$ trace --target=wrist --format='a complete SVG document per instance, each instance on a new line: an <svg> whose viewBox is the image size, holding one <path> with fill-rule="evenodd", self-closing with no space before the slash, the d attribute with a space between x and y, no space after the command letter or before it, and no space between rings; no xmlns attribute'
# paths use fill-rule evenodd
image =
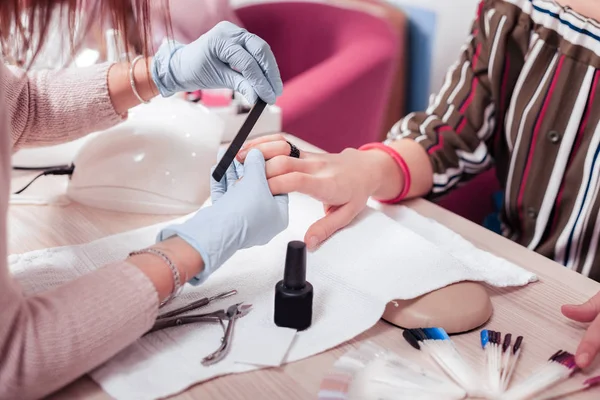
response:
<svg viewBox="0 0 600 400"><path fill-rule="evenodd" d="M131 69L131 63L122 62L113 64L109 67L107 79L108 83L108 92L114 108L117 114L125 117L129 109L140 104L140 99L135 95L134 88L132 84L132 76L135 89L142 100L148 100L155 96L157 90L151 77L148 68L152 59L140 59L134 65L133 72Z"/></svg>
<svg viewBox="0 0 600 400"><path fill-rule="evenodd" d="M193 248L177 237L174 237L150 248L158 252L145 251L132 252L126 260L135 266L150 279L156 290L161 304L175 294L176 289L183 286L190 277L201 272L203 268L203 260ZM178 275L179 285L176 285L176 275Z"/></svg>
<svg viewBox="0 0 600 400"><path fill-rule="evenodd" d="M181 86L179 81L175 79L172 72L171 63L177 64L177 59L181 57L181 54L177 54L184 47L182 44L172 41L165 41L159 48L149 64L150 66L150 74L157 93L164 97L169 97L180 91L185 90Z"/></svg>
<svg viewBox="0 0 600 400"><path fill-rule="evenodd" d="M229 232L234 232L237 236L237 231L228 228L228 222L235 218L231 215L224 221L219 213L215 213L215 206L201 208L196 214L184 223L167 226L158 233L156 246L162 246L172 240L177 239L174 246L178 244L184 243L183 249L192 250L195 255L201 259L201 268L196 267L192 257L183 257L183 254L177 254L178 259L184 258L183 262L193 262L185 267L191 271L187 277L190 284L197 285L201 284L229 258L237 249L236 244L238 240ZM182 250L180 249L173 249L174 253Z"/></svg>
<svg viewBox="0 0 600 400"><path fill-rule="evenodd" d="M152 247L165 253L173 262L179 271L183 283L188 281L195 276L202 272L204 268L204 261L201 255L193 247L180 237L174 236L152 246Z"/></svg>
<svg viewBox="0 0 600 400"><path fill-rule="evenodd" d="M394 158L390 154L380 149L375 148L362 150L365 158L368 170L368 175L372 181L373 185L370 195L375 198L385 200L396 198L403 190L405 185L405 177Z"/></svg>
<svg viewBox="0 0 600 400"><path fill-rule="evenodd" d="M159 93L151 74L150 67L153 61L152 56L138 61L135 65L133 71L133 78L135 83L135 87L142 100L147 101L158 95Z"/></svg>

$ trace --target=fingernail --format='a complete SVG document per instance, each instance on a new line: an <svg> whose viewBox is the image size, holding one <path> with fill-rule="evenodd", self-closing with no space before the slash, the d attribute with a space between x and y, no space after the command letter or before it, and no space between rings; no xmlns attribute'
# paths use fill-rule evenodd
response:
<svg viewBox="0 0 600 400"><path fill-rule="evenodd" d="M309 238L308 243L308 247L309 249L313 249L316 248L319 243L319 241L317 237L315 236L313 236Z"/></svg>
<svg viewBox="0 0 600 400"><path fill-rule="evenodd" d="M590 355L588 353L584 353L579 355L576 357L576 362L580 367L584 367L588 365L590 359Z"/></svg>

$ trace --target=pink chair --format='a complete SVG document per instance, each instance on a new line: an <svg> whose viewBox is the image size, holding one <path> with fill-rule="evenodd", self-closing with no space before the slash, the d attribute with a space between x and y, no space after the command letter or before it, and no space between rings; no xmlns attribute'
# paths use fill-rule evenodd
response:
<svg viewBox="0 0 600 400"><path fill-rule="evenodd" d="M284 131L295 135L329 152L338 152L347 147L357 147L367 142L380 140L388 101L390 97L402 45L398 34L386 19L358 9L333 4L309 2L275 2L249 5L237 9L236 13L245 28L266 40L275 54L284 82L284 92L277 103L282 109Z"/></svg>

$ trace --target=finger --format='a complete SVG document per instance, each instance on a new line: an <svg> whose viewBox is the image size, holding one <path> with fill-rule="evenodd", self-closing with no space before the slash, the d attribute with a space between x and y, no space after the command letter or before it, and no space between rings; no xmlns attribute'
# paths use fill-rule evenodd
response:
<svg viewBox="0 0 600 400"><path fill-rule="evenodd" d="M228 87L241 94L246 100L250 104L255 104L259 97L257 93L249 82L240 74L232 70L228 70L224 72L224 78L226 82L229 82Z"/></svg>
<svg viewBox="0 0 600 400"><path fill-rule="evenodd" d="M212 176L216 166L211 168L211 183L210 187L211 191L211 199L212 203L217 202L225 193L227 189L227 178L225 175L218 183Z"/></svg>
<svg viewBox="0 0 600 400"><path fill-rule="evenodd" d="M268 43L261 38L255 35L248 35L245 46L248 51L255 59L266 76L267 79L273 90L278 97L283 93L283 85L278 66L274 55Z"/></svg>
<svg viewBox="0 0 600 400"><path fill-rule="evenodd" d="M600 313L600 293L591 298L586 302L580 305L566 305L561 308L563 315L568 318L580 322L590 322L594 320Z"/></svg>
<svg viewBox="0 0 600 400"><path fill-rule="evenodd" d="M325 214L327 214L336 210L341 206L335 206L327 204L323 204L323 206Z"/></svg>
<svg viewBox="0 0 600 400"><path fill-rule="evenodd" d="M273 195L297 192L310 196L320 201L330 203L335 189L332 185L328 184L328 181L321 178L317 178L309 174L298 172L293 172L291 173L277 176L268 180L269 186Z"/></svg>
<svg viewBox="0 0 600 400"><path fill-rule="evenodd" d="M226 191L230 189L237 181L240 177L237 173L234 163L232 163L228 168L225 175L226 177L226 186L225 184Z"/></svg>
<svg viewBox="0 0 600 400"><path fill-rule="evenodd" d="M266 102L270 104L274 104L277 96L256 60L246 49L239 45L232 45L223 54L223 59L220 60L231 66L229 67L241 74L246 81L250 83L255 92Z"/></svg>
<svg viewBox="0 0 600 400"><path fill-rule="evenodd" d="M238 179L241 179L244 175L244 164L238 161L234 158L233 165L235 169Z"/></svg>
<svg viewBox="0 0 600 400"><path fill-rule="evenodd" d="M597 317L588 328L576 352L576 363L581 368L585 368L589 366L600 350L600 317Z"/></svg>
<svg viewBox="0 0 600 400"><path fill-rule="evenodd" d="M314 169L313 164L308 160L303 160L292 157L284 156L276 156L266 162L266 172L267 180L277 176L287 174L294 172L312 173Z"/></svg>
<svg viewBox="0 0 600 400"><path fill-rule="evenodd" d="M247 177L257 177L262 180L266 181L265 160L261 152L256 149L251 150L246 158L244 165L244 172Z"/></svg>
<svg viewBox="0 0 600 400"><path fill-rule="evenodd" d="M359 213L360 209L351 203L349 203L327 213L327 215L316 222L310 227L305 235L305 241L309 250L313 250L339 230L348 225L356 216Z"/></svg>
<svg viewBox="0 0 600 400"><path fill-rule="evenodd" d="M251 149L259 149L263 154L266 160L268 160L278 156L290 156L291 148L290 144L285 141L276 141L274 142L269 142L256 145L251 145L244 149L239 152L237 156L238 160L243 161L246 156Z"/></svg>
<svg viewBox="0 0 600 400"><path fill-rule="evenodd" d="M243 161L243 159L251 148L254 148L267 143L287 142L285 137L281 134L273 134L247 141L241 148L236 157L238 160Z"/></svg>
<svg viewBox="0 0 600 400"><path fill-rule="evenodd" d="M289 204L289 196L286 194L280 194L282 195L278 195L274 196L275 201L277 202L279 206L286 210Z"/></svg>
<svg viewBox="0 0 600 400"><path fill-rule="evenodd" d="M274 196L275 202L276 202L280 212L283 217L284 217L282 229L286 229L289 225L289 197L286 193L285 195L280 195Z"/></svg>
<svg viewBox="0 0 600 400"><path fill-rule="evenodd" d="M275 134L272 134L258 137L258 138L253 139L246 142L242 149L244 149L248 146L250 146L269 142L278 141L285 141L287 140L283 134L279 133Z"/></svg>
<svg viewBox="0 0 600 400"><path fill-rule="evenodd" d="M218 182L212 177L213 173L221 159L224 155L226 151L226 148L220 147L217 156L217 162L211 169L211 176L210 180L211 190L211 201L214 203L227 191L228 185L227 173L223 176L219 182Z"/></svg>

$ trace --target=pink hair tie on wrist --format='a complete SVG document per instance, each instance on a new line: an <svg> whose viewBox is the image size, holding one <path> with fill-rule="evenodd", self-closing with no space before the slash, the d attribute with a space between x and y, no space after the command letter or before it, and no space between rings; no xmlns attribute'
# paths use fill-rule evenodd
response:
<svg viewBox="0 0 600 400"><path fill-rule="evenodd" d="M397 165L401 171L404 177L404 184L402 189L398 196L390 200L377 200L382 203L389 204L393 204L398 202L404 199L407 195L410 189L411 183L411 177L409 169L405 161L401 155L396 151L392 148L382 143L378 142L370 143L364 145L359 148L361 151L373 149L378 149L383 151L390 155Z"/></svg>

